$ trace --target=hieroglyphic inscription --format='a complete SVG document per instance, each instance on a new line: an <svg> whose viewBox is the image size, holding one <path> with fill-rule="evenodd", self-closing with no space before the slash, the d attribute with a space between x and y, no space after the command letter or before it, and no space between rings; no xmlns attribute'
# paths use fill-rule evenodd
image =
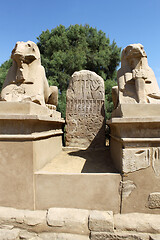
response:
<svg viewBox="0 0 160 240"><path fill-rule="evenodd" d="M160 148L158 147L153 147L152 150L152 166L154 171L156 175L156 176L160 176Z"/></svg>
<svg viewBox="0 0 160 240"><path fill-rule="evenodd" d="M146 168L150 166L150 149L144 148L131 148L127 149L124 149L122 150L123 154L123 160L122 169L124 173L127 173L136 171L141 169Z"/></svg>
<svg viewBox="0 0 160 240"><path fill-rule="evenodd" d="M95 73L87 70L81 70L83 71L76 72L72 75L67 92L66 122L67 123L66 130L66 146L86 147L90 146L93 147L99 147L104 146L105 140L105 129L104 118L105 114L104 109L104 82L102 78Z"/></svg>
<svg viewBox="0 0 160 240"><path fill-rule="evenodd" d="M68 110L70 114L77 115L87 116L91 114L92 115L97 115L101 114L101 110L104 104L104 101L102 100L76 100L70 99L72 100L68 100L67 105L67 112Z"/></svg>

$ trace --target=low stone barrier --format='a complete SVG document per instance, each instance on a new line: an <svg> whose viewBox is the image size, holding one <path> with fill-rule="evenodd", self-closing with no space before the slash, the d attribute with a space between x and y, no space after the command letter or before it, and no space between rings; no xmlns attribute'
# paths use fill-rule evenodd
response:
<svg viewBox="0 0 160 240"><path fill-rule="evenodd" d="M0 240L21 240L19 239L28 240L90 240L121 240L125 239L130 240L160 240L160 215L136 213L124 214L115 214L114 216L112 211L101 211L77 209L65 208L51 208L46 211L41 211L19 210L12 208L0 207Z"/></svg>

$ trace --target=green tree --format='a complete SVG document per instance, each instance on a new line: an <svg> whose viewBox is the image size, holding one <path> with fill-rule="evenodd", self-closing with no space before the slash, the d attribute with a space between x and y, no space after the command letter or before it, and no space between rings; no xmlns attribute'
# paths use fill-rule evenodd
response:
<svg viewBox="0 0 160 240"><path fill-rule="evenodd" d="M105 105L106 115L106 119L109 119L111 117L111 113L113 109L114 105L113 107L112 96L112 87L116 85L117 84L115 80L109 79L106 81L105 82Z"/></svg>
<svg viewBox="0 0 160 240"><path fill-rule="evenodd" d="M9 60L4 62L0 67L0 88L1 90L4 81L6 77L8 71L12 64L12 60L11 59Z"/></svg>
<svg viewBox="0 0 160 240"><path fill-rule="evenodd" d="M107 38L105 33L89 26L88 24L84 26L76 24L77 25L71 25L68 29L61 25L55 28L50 31L48 30L44 31L38 38L38 46L40 50L42 58L42 63L46 70L46 74L49 81L49 84L58 86L60 91L59 98L59 104L58 108L62 113L65 117L65 95L69 80L70 76L76 71L84 69L90 70L95 72L99 75L105 80L106 94L106 108L107 112L106 117L109 118L111 113L113 104L111 97L111 87L116 85L116 68L120 61L120 52L121 50L116 44L114 40L111 44L109 38Z"/></svg>
<svg viewBox="0 0 160 240"><path fill-rule="evenodd" d="M40 50L41 54L42 64L45 68L46 72L46 75L50 85L54 85L58 86L59 90L59 102L58 109L62 112L62 116L65 117L65 101L66 91L70 77L74 72L84 69L94 71L103 78L105 82L106 94L106 108L107 112L106 116L108 119L112 110L111 87L116 84L116 68L120 61L120 52L121 50L116 44L114 40L111 44L109 39L104 32L100 31L87 25L84 26L76 24L66 28L62 25L55 28L50 31L49 30L43 31L39 37L37 38L38 40L37 44ZM5 68L1 66L0 71L1 76L0 81L1 81L6 73ZM8 62L4 63L7 64Z"/></svg>

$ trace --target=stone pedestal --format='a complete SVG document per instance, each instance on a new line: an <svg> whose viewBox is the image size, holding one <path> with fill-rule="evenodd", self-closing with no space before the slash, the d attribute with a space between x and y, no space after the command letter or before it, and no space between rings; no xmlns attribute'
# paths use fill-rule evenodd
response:
<svg viewBox="0 0 160 240"><path fill-rule="evenodd" d="M151 210L149 203L149 195L154 193L160 191L160 186L159 182L160 178L160 104L124 104L120 106L113 112L112 119L107 122L110 128L110 153L114 164L118 171L122 173L121 193L122 197L122 213L131 212L159 212L159 197L153 205L156 206Z"/></svg>
<svg viewBox="0 0 160 240"><path fill-rule="evenodd" d="M116 167L120 172L125 173L134 172L134 171L149 167L151 163L156 172L160 172L158 165L160 166L160 163L157 162L159 157L160 139L160 105L156 104L124 104L114 111L112 119L107 122L110 128L110 153Z"/></svg>
<svg viewBox="0 0 160 240"><path fill-rule="evenodd" d="M55 110L47 108L31 102L24 103L4 102L0 102L0 178L0 206L8 206L18 208L31 209L35 209L35 180L34 173L41 168L47 163L52 160L54 156L60 152L62 148L62 125L65 121L61 119L61 114Z"/></svg>

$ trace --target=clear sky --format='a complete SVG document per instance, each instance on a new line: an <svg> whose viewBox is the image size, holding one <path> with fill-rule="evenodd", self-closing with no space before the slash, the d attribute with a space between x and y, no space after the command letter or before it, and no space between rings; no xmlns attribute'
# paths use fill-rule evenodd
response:
<svg viewBox="0 0 160 240"><path fill-rule="evenodd" d="M0 39L0 64L9 59L12 49L17 41L25 41L29 40L37 42L37 37L44 31L48 29L50 30L61 24L67 26L77 24L89 24L89 25L105 32L107 37L109 36L111 43L114 39L118 46L123 48L132 43L139 43L143 44L147 54L150 67L152 68L160 86L160 28L159 30L160 22L160 0L131 0L133 1L125 0L25 0L2 0L0 6L0 30L1 34Z"/></svg>

